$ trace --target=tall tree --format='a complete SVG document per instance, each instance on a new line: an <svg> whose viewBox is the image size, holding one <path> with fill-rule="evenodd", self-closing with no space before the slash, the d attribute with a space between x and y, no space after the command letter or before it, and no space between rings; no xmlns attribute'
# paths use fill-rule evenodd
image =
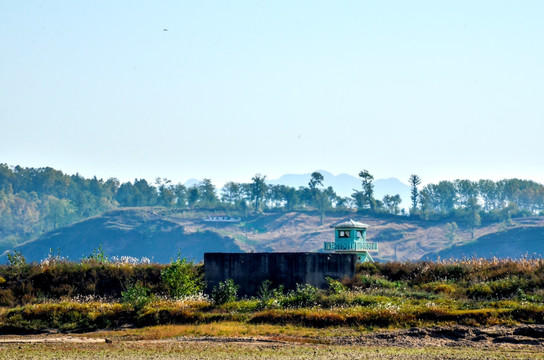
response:
<svg viewBox="0 0 544 360"><path fill-rule="evenodd" d="M308 185L309 185L310 190L313 191L319 186L323 186L323 182L324 178L322 174L321 173L316 171L311 174L311 178Z"/></svg>
<svg viewBox="0 0 544 360"><path fill-rule="evenodd" d="M251 195L255 205L255 213L258 213L260 210L261 204L265 196L267 189L267 185L265 182L267 176L261 176L260 174L256 174L252 179L251 190Z"/></svg>
<svg viewBox="0 0 544 360"><path fill-rule="evenodd" d="M187 188L183 184L177 183L173 188L173 192L175 196L175 201L176 207L183 209L187 206L187 202L188 192Z"/></svg>
<svg viewBox="0 0 544 360"><path fill-rule="evenodd" d="M356 203L359 208L369 208L373 213L375 210L376 202L373 196L374 192L374 186L373 182L374 178L367 170L363 170L359 173L362 183L362 191L353 190L356 192L352 196Z"/></svg>
<svg viewBox="0 0 544 360"><path fill-rule="evenodd" d="M421 179L418 175L414 174L411 174L409 178L409 183L411 187L411 197L412 205L411 212L415 214L417 211L418 198L419 194L418 191L418 187L421 183Z"/></svg>
<svg viewBox="0 0 544 360"><path fill-rule="evenodd" d="M234 182L230 181L232 182L227 182L223 187L221 191L222 195L222 201L230 204L234 204L242 199L242 188L241 184Z"/></svg>
<svg viewBox="0 0 544 360"><path fill-rule="evenodd" d="M210 208L214 208L218 200L217 198L216 189L214 185L212 183L210 179L203 179L203 181L199 184L199 188L202 199L202 202L205 207Z"/></svg>
<svg viewBox="0 0 544 360"><path fill-rule="evenodd" d="M468 223L471 229L471 238L474 238L474 233L475 227L480 226L481 222L481 218L479 213L480 207L476 198L469 198L468 203L466 208L468 211L467 217Z"/></svg>
<svg viewBox="0 0 544 360"><path fill-rule="evenodd" d="M195 185L190 186L188 190L187 201L188 199L188 205L190 209L194 209L200 199L200 192L199 187L197 184L193 184Z"/></svg>
<svg viewBox="0 0 544 360"><path fill-rule="evenodd" d="M310 190L313 205L317 208L320 214L320 224L323 224L325 211L330 205L329 198L326 193L319 188L323 186L323 181L324 179L321 173L316 171L311 174L311 178L308 185ZM332 190L332 186L330 189Z"/></svg>
<svg viewBox="0 0 544 360"><path fill-rule="evenodd" d="M454 181L455 190L456 190L458 201L459 206L463 207L467 207L469 203L470 199L477 198L479 194L478 189L478 183L468 180L462 180L458 179Z"/></svg>
<svg viewBox="0 0 544 360"><path fill-rule="evenodd" d="M456 222L450 222L452 223L447 223L445 227L446 233L446 235L445 235L448 240L448 242L450 245L454 243L457 238L457 234L458 226Z"/></svg>

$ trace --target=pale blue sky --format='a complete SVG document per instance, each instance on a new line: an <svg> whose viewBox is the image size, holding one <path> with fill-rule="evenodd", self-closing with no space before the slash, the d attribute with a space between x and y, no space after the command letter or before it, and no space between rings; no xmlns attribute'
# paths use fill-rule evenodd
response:
<svg viewBox="0 0 544 360"><path fill-rule="evenodd" d="M405 182L412 172L420 175L425 183L452 178L529 178L544 183L543 139L544 133L544 1L196 1L0 1L0 162L31 167L51 166L68 173L103 178L116 177L123 181L161 176L184 183L188 178L211 178L217 185L227 180L248 181L257 172L274 179L285 173L304 173L319 169L355 175L366 168L377 178L396 177Z"/></svg>

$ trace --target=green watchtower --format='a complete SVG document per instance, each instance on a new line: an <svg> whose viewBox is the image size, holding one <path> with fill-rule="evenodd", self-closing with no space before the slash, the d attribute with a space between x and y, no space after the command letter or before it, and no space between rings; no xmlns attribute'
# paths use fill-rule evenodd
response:
<svg viewBox="0 0 544 360"><path fill-rule="evenodd" d="M366 230L369 226L351 219L331 227L335 229L335 242L324 242L324 250L333 251L341 253L345 253L358 254L358 262L365 262L369 261L374 262L369 252L378 252L378 244L373 242L366 242Z"/></svg>

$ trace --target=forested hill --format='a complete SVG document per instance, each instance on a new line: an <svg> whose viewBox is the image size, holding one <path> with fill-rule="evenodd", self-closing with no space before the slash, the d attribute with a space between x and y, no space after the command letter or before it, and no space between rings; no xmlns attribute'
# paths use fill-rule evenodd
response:
<svg viewBox="0 0 544 360"><path fill-rule="evenodd" d="M51 168L25 168L0 164L0 251L12 248L16 245L47 233L116 208L127 207L161 207L168 210L198 212L203 216L210 214L224 214L241 217L245 220L264 213L286 214L291 213L318 214L321 225L326 223L325 219L343 214L386 218L392 222L403 223L409 215L411 221L419 221L430 226L438 222L448 223L448 229L445 235L451 242L458 232L469 231L472 236L478 233L479 229L490 224L507 223L517 218L544 214L544 186L529 180L507 179L495 182L490 180L471 181L467 180L443 181L421 187L421 179L416 175L410 176L411 193L409 213L400 208L401 199L398 194L389 194L380 199L375 198L373 176L366 170L360 171L361 186L349 197L339 196L331 186L327 187L323 185L324 176L318 172L310 174L307 185L296 188L281 184L266 184L266 176L255 175L249 183L228 182L222 189L217 189L209 178L188 187L158 177L152 185L144 179L121 183L115 177L105 180L96 178L88 179L78 175L69 175Z"/></svg>

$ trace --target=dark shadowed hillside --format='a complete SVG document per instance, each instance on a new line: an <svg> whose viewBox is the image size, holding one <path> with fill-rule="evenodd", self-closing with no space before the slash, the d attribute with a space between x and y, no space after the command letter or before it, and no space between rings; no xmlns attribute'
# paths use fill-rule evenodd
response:
<svg viewBox="0 0 544 360"><path fill-rule="evenodd" d="M478 238L475 241L451 247L425 257L426 259L435 260L439 257L440 259L481 258L490 258L494 257L503 258L519 258L524 256L533 257L542 257L544 254L544 226L521 226L518 227L485 235Z"/></svg>
<svg viewBox="0 0 544 360"><path fill-rule="evenodd" d="M90 218L59 230L47 233L35 240L22 244L14 249L21 251L28 261L39 261L47 257L51 249L55 256L59 250L61 257L66 257L70 260L78 260L91 254L101 246L106 256L130 256L138 258L146 257L155 262L166 263L177 256L179 250L186 258L199 260L203 259L203 253L212 251L241 252L240 248L231 237L223 236L215 232L205 230L196 232L186 232L184 228L180 223L166 217L157 210L146 208L129 208L110 211L100 216Z"/></svg>

